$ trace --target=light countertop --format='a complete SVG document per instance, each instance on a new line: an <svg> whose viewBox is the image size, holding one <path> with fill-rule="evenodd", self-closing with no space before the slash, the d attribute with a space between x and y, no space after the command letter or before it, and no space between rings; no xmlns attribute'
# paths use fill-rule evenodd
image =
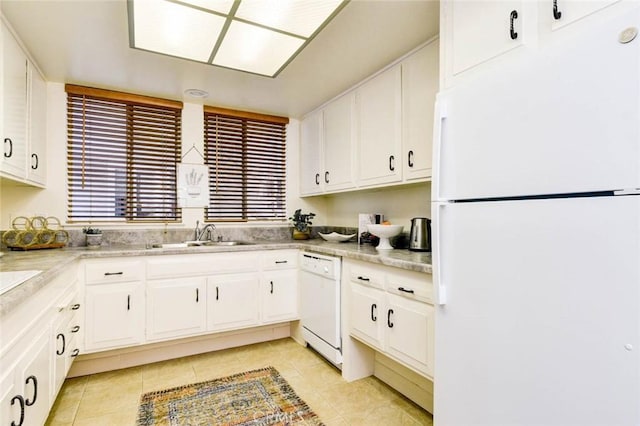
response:
<svg viewBox="0 0 640 426"><path fill-rule="evenodd" d="M403 249L398 249L380 252L370 245L359 245L353 242L341 243L315 240L299 241L286 240L280 241L252 241L251 245L229 246L209 246L174 248L159 248L147 249L142 246L107 246L93 251L83 247L28 251L16 251L4 252L4 256L0 257L0 271L42 270L41 273L10 290L0 296L0 317L2 317L61 273L74 262L81 259L87 259L117 257L148 256L175 254L215 253L222 252L291 249L299 249L322 254L336 256L426 273L431 273L431 253L413 252Z"/></svg>

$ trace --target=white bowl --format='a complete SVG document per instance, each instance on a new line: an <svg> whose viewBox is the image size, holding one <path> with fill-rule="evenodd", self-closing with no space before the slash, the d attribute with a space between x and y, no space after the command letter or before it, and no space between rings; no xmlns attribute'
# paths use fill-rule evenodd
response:
<svg viewBox="0 0 640 426"><path fill-rule="evenodd" d="M380 243L376 248L379 250L388 250L393 249L390 243L389 239L400 234L403 230L403 225L392 225L372 224L367 225L367 226L370 233L380 238Z"/></svg>
<svg viewBox="0 0 640 426"><path fill-rule="evenodd" d="M327 234L322 233L318 233L324 240L332 242L344 242L349 240L356 236L356 234L347 235L334 232Z"/></svg>

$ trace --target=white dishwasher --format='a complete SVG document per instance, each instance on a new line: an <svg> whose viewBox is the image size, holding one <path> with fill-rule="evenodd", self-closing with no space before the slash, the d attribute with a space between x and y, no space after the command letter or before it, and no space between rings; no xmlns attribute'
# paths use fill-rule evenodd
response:
<svg viewBox="0 0 640 426"><path fill-rule="evenodd" d="M300 310L303 336L308 345L314 349L332 363L340 368L342 363L341 342L341 311L340 307L341 293L340 278L341 262L339 258L301 251L300 258L301 271L300 300Z"/></svg>

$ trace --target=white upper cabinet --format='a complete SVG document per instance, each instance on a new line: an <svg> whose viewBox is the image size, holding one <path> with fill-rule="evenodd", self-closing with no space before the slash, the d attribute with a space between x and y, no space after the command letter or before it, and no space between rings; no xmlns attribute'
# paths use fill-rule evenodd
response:
<svg viewBox="0 0 640 426"><path fill-rule="evenodd" d="M536 1L516 0L464 0L442 0L440 13L441 53L441 87L448 88L456 85L463 79L471 78L481 72L499 72L506 61L511 61L517 57L530 55L545 49L565 33L587 29L596 22L604 19L608 13L624 13L624 9L634 7L638 2L623 2L619 0L540 0ZM557 31L564 28L571 28L571 31ZM573 42L567 38L566 43Z"/></svg>
<svg viewBox="0 0 640 426"><path fill-rule="evenodd" d="M26 147L27 111L27 58L12 34L4 24L2 24L2 120L3 155L0 170L5 174L18 178L24 177L26 173L26 159L27 151Z"/></svg>
<svg viewBox="0 0 640 426"><path fill-rule="evenodd" d="M551 21L551 29L555 31L581 19L610 5L620 0L585 0L581 1L571 0L548 0L540 5L540 10L541 16L546 15Z"/></svg>
<svg viewBox="0 0 640 426"><path fill-rule="evenodd" d="M369 186L384 183L398 182L402 179L401 166L401 115L402 111L401 98L401 68L399 64L370 79L356 90L357 102L358 156L358 186Z"/></svg>
<svg viewBox="0 0 640 426"><path fill-rule="evenodd" d="M46 136L47 96L46 83L4 21L0 21L1 30L0 43L1 60L0 83L0 131L3 141L3 153L0 163L0 176L37 186L44 186L46 182Z"/></svg>
<svg viewBox="0 0 640 426"><path fill-rule="evenodd" d="M302 119L301 126L300 157L299 163L300 179L300 194L304 196L307 195L314 195L322 193L323 187L321 180L321 176L322 130L322 111L317 111Z"/></svg>
<svg viewBox="0 0 640 426"><path fill-rule="evenodd" d="M528 25L523 24L529 11L524 9L524 0L483 1L465 1L443 0L441 4L441 29L443 48L443 82L445 87L450 87L453 83L453 79L458 75L490 60L503 55L523 45L526 40Z"/></svg>
<svg viewBox="0 0 640 426"><path fill-rule="evenodd" d="M355 95L350 93L332 102L323 109L323 126L322 141L324 166L322 178L326 192L330 192L354 187L353 161L354 157L353 113L355 100Z"/></svg>
<svg viewBox="0 0 640 426"><path fill-rule="evenodd" d="M27 162L27 180L44 186L46 183L46 151L47 145L46 141L47 133L47 89L45 81L37 70L30 66L29 73L30 88L29 91L29 127L28 131L29 147Z"/></svg>
<svg viewBox="0 0 640 426"><path fill-rule="evenodd" d="M434 106L435 96L438 91L439 59L439 43L435 41L425 46L402 62L402 112L403 180L408 181L431 178L432 173L432 147Z"/></svg>

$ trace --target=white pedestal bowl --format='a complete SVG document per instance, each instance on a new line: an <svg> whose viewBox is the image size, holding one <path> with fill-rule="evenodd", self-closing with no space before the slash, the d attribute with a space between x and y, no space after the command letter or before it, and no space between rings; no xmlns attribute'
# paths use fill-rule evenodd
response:
<svg viewBox="0 0 640 426"><path fill-rule="evenodd" d="M393 249L390 243L390 238L399 235L403 230L403 225L392 225L372 224L368 224L368 231L372 234L376 236L380 239L379 245L377 246L377 250L389 250Z"/></svg>

